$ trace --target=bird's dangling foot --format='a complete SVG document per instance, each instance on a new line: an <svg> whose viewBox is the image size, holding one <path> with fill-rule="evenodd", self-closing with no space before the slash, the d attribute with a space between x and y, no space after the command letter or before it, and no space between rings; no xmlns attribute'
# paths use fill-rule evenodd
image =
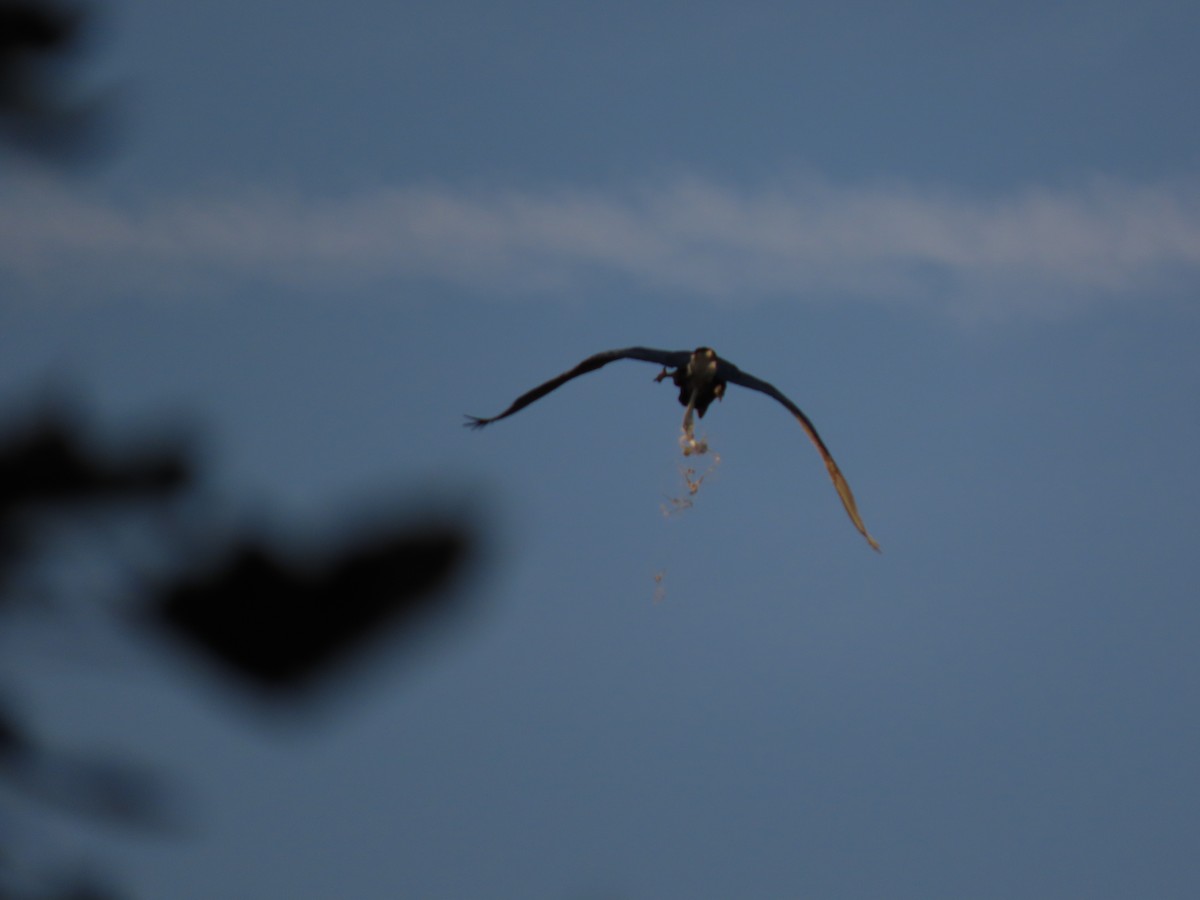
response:
<svg viewBox="0 0 1200 900"><path fill-rule="evenodd" d="M670 376L668 370L665 366L660 373L653 379L655 383L659 383Z"/></svg>
<svg viewBox="0 0 1200 900"><path fill-rule="evenodd" d="M696 439L694 431L694 421L693 417L698 391L693 391L686 407L682 425L682 434L680 438L680 445L684 456L690 456L694 454L702 455L707 452L708 448L706 441Z"/></svg>

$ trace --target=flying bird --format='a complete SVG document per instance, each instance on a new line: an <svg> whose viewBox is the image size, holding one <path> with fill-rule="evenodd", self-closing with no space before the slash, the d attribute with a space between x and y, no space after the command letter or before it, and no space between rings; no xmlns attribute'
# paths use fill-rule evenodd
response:
<svg viewBox="0 0 1200 900"><path fill-rule="evenodd" d="M846 511L857 529L877 552L880 546L867 530L859 514L851 489L811 421L792 401L772 385L744 372L705 346L693 351L670 351L640 347L603 351L589 357L571 369L521 395L503 412L491 418L468 416L467 427L477 429L512 415L571 380L617 360L630 359L648 362L664 367L654 380L660 382L669 377L679 389L679 401L685 408L683 427L688 438L692 438L692 414L703 417L712 402L723 398L727 384L734 384L763 393L781 403L798 421L820 453Z"/></svg>

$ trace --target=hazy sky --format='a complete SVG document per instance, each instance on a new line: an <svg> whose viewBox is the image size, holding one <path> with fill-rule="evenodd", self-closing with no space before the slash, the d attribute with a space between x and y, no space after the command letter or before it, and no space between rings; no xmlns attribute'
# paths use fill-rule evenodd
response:
<svg viewBox="0 0 1200 900"><path fill-rule="evenodd" d="M229 518L262 516L308 533L383 492L414 505L436 496L485 523L487 551L463 586L485 614L434 639L299 741L267 729L143 647L116 665L110 648L45 666L34 643L5 649L45 733L135 753L175 774L195 798L195 835L177 841L100 833L26 810L139 897L995 897L1195 897L1200 890L1200 594L1195 539L1200 528L1200 121L1194 113L1200 10L1194 3L490 3L126 2L106 4L79 78L120 110L112 156L67 172L6 151L0 158L0 398L11 407L48 383L77 385L106 434L171 413L203 434L207 488ZM812 417L850 480L882 556L856 535L804 433L768 398L733 388L701 424L720 461L684 513L666 518L661 507L684 491L677 440L682 409L645 363L618 362L479 434L460 428L462 414L494 415L521 392L599 350L636 344L686 350L703 343L786 392Z"/></svg>

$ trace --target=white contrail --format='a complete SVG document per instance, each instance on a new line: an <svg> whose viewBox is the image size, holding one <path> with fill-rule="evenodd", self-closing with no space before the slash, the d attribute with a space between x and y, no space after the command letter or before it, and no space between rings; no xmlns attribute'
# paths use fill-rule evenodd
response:
<svg viewBox="0 0 1200 900"><path fill-rule="evenodd" d="M726 302L785 297L938 304L1029 310L1066 301L1195 286L1200 270L1200 179L1145 184L1098 178L1072 188L1039 187L988 195L894 183L841 185L810 177L785 179L747 189L692 177L610 190L570 188L473 190L437 184L386 186L337 199L258 189L181 197L117 201L28 176L0 181L0 272L13 283L86 297L115 292L194 293L228 290L245 279L326 290L336 287L359 289L394 280L433 279L502 295L568 291L586 295L597 280L645 291L682 292Z"/></svg>

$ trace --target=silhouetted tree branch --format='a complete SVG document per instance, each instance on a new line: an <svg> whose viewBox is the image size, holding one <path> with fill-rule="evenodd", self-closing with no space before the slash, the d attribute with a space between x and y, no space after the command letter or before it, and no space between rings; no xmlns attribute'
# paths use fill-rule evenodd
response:
<svg viewBox="0 0 1200 900"><path fill-rule="evenodd" d="M321 552L304 552L276 540L272 546L256 535L232 536L212 564L195 564L197 542L209 547L217 529L193 520L185 530L156 528L144 518L147 542L160 544L161 556L178 561L164 574L137 578L139 559L112 559L115 569L136 574L128 583L136 623L168 636L232 674L238 683L273 702L293 705L390 634L415 633L427 623L461 610L462 600L446 589L474 552L474 532L460 518L435 515L421 523L398 509L366 526L337 529ZM86 438L83 427L60 410L44 412L0 434L0 613L12 613L11 592L15 572L55 555L55 531L38 530L48 521L72 522L71 540L95 540L102 548L108 515L129 520L127 512L180 503L197 487L195 468L183 445L162 440L127 442L123 450L102 449ZM149 774L143 764L72 751L42 742L9 701L0 703L0 776L32 801L110 824L153 831L179 831L179 808L167 783ZM44 890L40 896L114 896L88 878L75 885ZM0 898L11 870L4 847L0 845ZM110 612L127 622L130 604Z"/></svg>
<svg viewBox="0 0 1200 900"><path fill-rule="evenodd" d="M72 97L59 72L64 61L74 58L79 52L91 17L84 6L28 0L7 0L0 3L0 128L12 144L45 158L79 158L96 149L100 140L112 125L111 110L95 97L80 99Z"/></svg>

